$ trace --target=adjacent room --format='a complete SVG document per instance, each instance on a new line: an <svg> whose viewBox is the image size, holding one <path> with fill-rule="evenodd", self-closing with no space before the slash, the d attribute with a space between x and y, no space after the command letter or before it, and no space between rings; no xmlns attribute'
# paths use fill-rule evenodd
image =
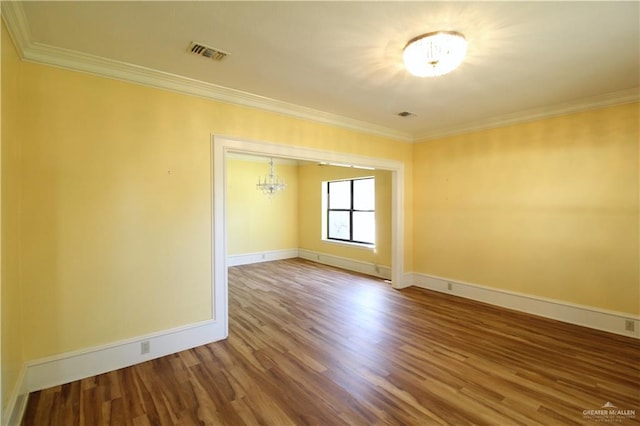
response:
<svg viewBox="0 0 640 426"><path fill-rule="evenodd" d="M0 421L3 426L58 424L164 425L575 424L640 422L640 2L219 2L1 1L0 204Z"/></svg>
<svg viewBox="0 0 640 426"><path fill-rule="evenodd" d="M226 161L226 195L227 267L264 261L300 257L350 269L387 279L391 279L391 172L364 166L351 166L320 161L306 161L237 154L230 154ZM274 160L274 181L284 182L284 188L268 193L252 190L259 181L265 182L269 174L270 160ZM355 202L355 212L350 214L352 194ZM329 206L329 194L333 194L337 201ZM335 213L328 213L330 206Z"/></svg>

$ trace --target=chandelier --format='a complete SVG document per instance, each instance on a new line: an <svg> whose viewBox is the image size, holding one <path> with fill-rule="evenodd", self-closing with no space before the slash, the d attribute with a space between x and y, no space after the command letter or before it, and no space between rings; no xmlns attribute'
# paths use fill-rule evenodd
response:
<svg viewBox="0 0 640 426"><path fill-rule="evenodd" d="M265 175L262 181L260 176L256 185L256 189L262 192L262 193L270 198L274 196L277 192L282 190L286 188L286 182L274 173L274 167L273 158L270 158L269 165L270 166L268 175Z"/></svg>
<svg viewBox="0 0 640 426"><path fill-rule="evenodd" d="M422 77L432 77L444 75L452 71L461 64L466 54L467 46L466 40L461 33L453 31L439 31L421 35L410 40L404 48L403 56L403 60L408 72L415 76Z"/></svg>

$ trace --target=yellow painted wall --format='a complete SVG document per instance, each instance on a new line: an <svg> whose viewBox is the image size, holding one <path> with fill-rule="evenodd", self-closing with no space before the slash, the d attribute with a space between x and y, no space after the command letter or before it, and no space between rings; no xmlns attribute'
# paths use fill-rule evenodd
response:
<svg viewBox="0 0 640 426"><path fill-rule="evenodd" d="M299 170L300 194L299 198L300 248L389 267L391 266L391 172L379 170L375 171L323 165L311 164L302 166ZM376 249L372 250L368 248L356 247L322 240L322 182L343 179L374 176L376 180Z"/></svg>
<svg viewBox="0 0 640 426"><path fill-rule="evenodd" d="M200 134L184 104L172 107L162 93L122 83L36 65L24 64L26 118L28 122L23 145L23 206L22 271L25 293L25 352L28 359L101 344L211 318L211 243L210 148L206 133Z"/></svg>
<svg viewBox="0 0 640 426"><path fill-rule="evenodd" d="M20 195L21 191L20 180L20 118L21 62L2 23L1 50L2 55L1 62L2 71L1 78L2 109L1 122L1 212L1 280L0 297L1 327L0 334L1 338L2 382L2 412L6 408L9 399L15 390L20 372L25 360L22 344L22 337L24 333L21 308L22 308L20 270Z"/></svg>
<svg viewBox="0 0 640 426"><path fill-rule="evenodd" d="M638 104L626 105L420 143L414 145L290 117L32 63L21 63L2 27L2 260L1 317L3 406L14 387L19 369L25 361L111 342L207 319L211 317L211 190L210 135L217 134L400 161L405 164L405 269L590 306L638 314L640 222L638 212ZM313 207L306 184L314 186L299 170L298 189L298 247L389 266L391 248L381 240L373 257L361 257L318 241L320 221L311 219ZM234 237L229 242L229 254L261 251Z"/></svg>
<svg viewBox="0 0 640 426"><path fill-rule="evenodd" d="M268 159L264 157L263 161L248 161L227 158L226 162L227 172L227 181L226 185L227 195L226 201L227 215L227 255L246 254L298 248L298 167L294 164L281 164L275 159L275 173L286 180L287 187L275 196L270 199L255 188L259 176L263 178L268 171Z"/></svg>
<svg viewBox="0 0 640 426"><path fill-rule="evenodd" d="M415 144L414 154L414 271L578 304L634 314L640 314L638 174L639 104L629 104Z"/></svg>
<svg viewBox="0 0 640 426"><path fill-rule="evenodd" d="M24 115L23 164L22 269L24 288L24 353L27 360L93 346L199 321L210 317L211 237L210 137L211 133L397 160L407 164L406 208L411 205L411 144L257 110L30 63L22 63ZM405 249L409 250L412 235L408 219ZM411 268L409 255L404 268Z"/></svg>

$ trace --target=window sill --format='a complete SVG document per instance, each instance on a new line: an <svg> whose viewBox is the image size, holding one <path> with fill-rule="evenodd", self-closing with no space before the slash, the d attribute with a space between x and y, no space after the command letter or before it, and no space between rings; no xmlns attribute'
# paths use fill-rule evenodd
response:
<svg viewBox="0 0 640 426"><path fill-rule="evenodd" d="M324 238L323 237L322 242L341 246L346 246L350 247L375 251L375 245L366 244L343 241L333 240L332 240Z"/></svg>

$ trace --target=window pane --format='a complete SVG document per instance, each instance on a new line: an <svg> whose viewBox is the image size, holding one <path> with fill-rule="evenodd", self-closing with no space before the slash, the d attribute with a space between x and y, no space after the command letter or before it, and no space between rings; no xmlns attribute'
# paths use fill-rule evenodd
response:
<svg viewBox="0 0 640 426"><path fill-rule="evenodd" d="M372 177L371 179L366 179L354 180L354 210L375 210L375 181Z"/></svg>
<svg viewBox="0 0 640 426"><path fill-rule="evenodd" d="M351 209L351 194L350 181L337 181L335 182L329 182L329 209Z"/></svg>
<svg viewBox="0 0 640 426"><path fill-rule="evenodd" d="M375 214L372 212L353 212L353 240L358 242L375 243Z"/></svg>
<svg viewBox="0 0 640 426"><path fill-rule="evenodd" d="M337 211L328 211L328 237L333 238L349 240L350 238L350 223L349 212Z"/></svg>
<svg viewBox="0 0 640 426"><path fill-rule="evenodd" d="M353 240L365 243L375 243L376 239L376 220L374 212L353 212Z"/></svg>

